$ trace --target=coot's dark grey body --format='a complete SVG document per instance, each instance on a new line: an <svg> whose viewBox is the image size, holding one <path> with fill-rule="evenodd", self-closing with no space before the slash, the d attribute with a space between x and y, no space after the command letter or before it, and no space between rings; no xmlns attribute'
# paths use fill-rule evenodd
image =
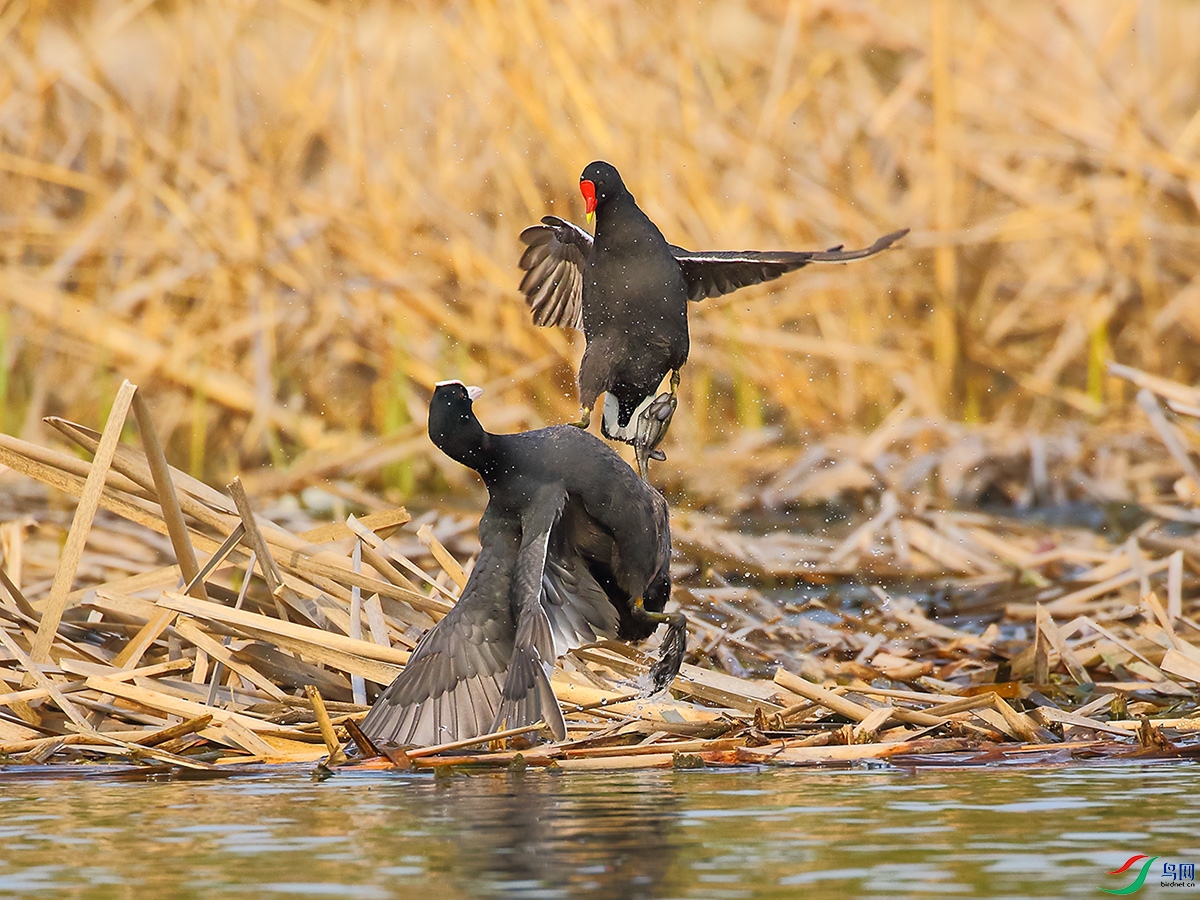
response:
<svg viewBox="0 0 1200 900"><path fill-rule="evenodd" d="M608 392L601 425L604 436L634 444L644 478L645 462L665 435L674 409L678 374L689 354L687 304L772 279L815 262L846 262L878 254L907 233L907 229L886 235L864 250L844 251L839 247L819 252L691 252L668 243L654 223L641 210L614 167L599 160L586 166L580 181L589 214L595 213L595 237L561 218L549 217L522 232L521 238L528 246L519 263L526 272L521 285L536 324L582 328L587 342L578 378L584 427L600 394ZM670 393L654 397L667 372L673 373Z"/></svg>
<svg viewBox="0 0 1200 900"><path fill-rule="evenodd" d="M441 743L545 721L560 740L566 727L548 680L555 659L571 649L605 638L643 640L663 621L672 620L662 658L653 671L657 687L665 686L679 670L686 636L682 614L660 615L670 595L668 507L660 494L644 482L605 443L570 425L514 434L489 434L475 417L468 389L456 381L438 385L430 406L429 433L434 443L451 457L480 472L491 496L478 530L482 551L456 605L420 642L402 673L381 695L361 725L365 734L376 742L397 745Z"/></svg>

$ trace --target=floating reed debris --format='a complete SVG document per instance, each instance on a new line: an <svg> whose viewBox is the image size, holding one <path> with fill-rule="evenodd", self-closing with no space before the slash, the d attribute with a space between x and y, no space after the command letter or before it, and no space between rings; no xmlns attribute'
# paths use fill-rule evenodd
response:
<svg viewBox="0 0 1200 900"><path fill-rule="evenodd" d="M848 525L840 539L805 538L790 532L747 536L694 514L678 516L677 601L690 617L689 658L667 695L644 696L649 654L619 642L586 647L567 656L551 680L568 720L567 740L540 744L534 727L407 753L371 747L354 725L367 708L353 696L356 678L371 697L400 671L421 634L449 609L474 561L461 523L432 513L416 523L400 508L319 526L284 504L269 515L234 482L227 497L157 460L152 424L126 381L101 433L59 420L58 430L95 454L92 463L6 436L0 442L0 465L80 499L73 518L6 515L0 533L0 759L7 765L120 760L155 772L221 773L263 764L325 761L334 768L536 767L575 770L718 766L999 765L1180 758L1200 754L1200 725L1195 692L1200 679L1200 541L1162 531L1163 520L1151 518L1126 539L1111 543L1092 532L937 509L894 497ZM727 579L748 569L804 586L769 593ZM1191 415L1190 396L1157 382L1145 388L1173 403L1172 415ZM131 408L145 452L119 439ZM916 594L893 581L920 576ZM1175 498L1177 518L1190 513L1191 504Z"/></svg>

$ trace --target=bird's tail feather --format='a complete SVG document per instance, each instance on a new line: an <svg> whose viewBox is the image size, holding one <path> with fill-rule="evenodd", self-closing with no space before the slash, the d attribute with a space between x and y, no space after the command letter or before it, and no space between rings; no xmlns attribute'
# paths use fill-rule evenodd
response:
<svg viewBox="0 0 1200 900"><path fill-rule="evenodd" d="M501 703L502 690L496 678L491 676L478 676L459 681L451 690L430 696L418 703L387 703L387 693L376 702L360 726L368 737L379 743L398 746L427 746L471 738L488 733Z"/></svg>
<svg viewBox="0 0 1200 900"><path fill-rule="evenodd" d="M493 731L524 727L543 720L557 740L564 740L566 736L565 721L549 680L549 667L542 662L537 653L532 647L519 648L515 650L509 667L499 709L492 725Z"/></svg>
<svg viewBox="0 0 1200 900"><path fill-rule="evenodd" d="M636 429L638 420L642 413L656 397L652 392L636 406L624 424L621 423L620 405L615 396L611 393L606 394L601 425L602 434L609 439L629 443L633 443L636 437Z"/></svg>

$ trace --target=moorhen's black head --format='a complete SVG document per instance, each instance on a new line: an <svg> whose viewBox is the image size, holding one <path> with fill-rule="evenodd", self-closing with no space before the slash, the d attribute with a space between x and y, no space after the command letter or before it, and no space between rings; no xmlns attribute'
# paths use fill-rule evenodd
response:
<svg viewBox="0 0 1200 900"><path fill-rule="evenodd" d="M605 161L594 161L585 168L580 179L580 189L586 204L586 212L590 223L598 206L602 205L608 200L625 192L626 190L620 175L615 167Z"/></svg>
<svg viewBox="0 0 1200 900"><path fill-rule="evenodd" d="M431 441L446 454L457 461L473 467L477 461L475 456L484 443L485 431L473 412L473 401L481 395L482 391L479 387L467 386L457 380L438 382L431 400L428 418L428 431Z"/></svg>

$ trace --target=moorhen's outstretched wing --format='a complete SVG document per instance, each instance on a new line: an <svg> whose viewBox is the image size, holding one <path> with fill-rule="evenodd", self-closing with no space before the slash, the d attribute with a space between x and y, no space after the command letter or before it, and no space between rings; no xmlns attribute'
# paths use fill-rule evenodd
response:
<svg viewBox="0 0 1200 900"><path fill-rule="evenodd" d="M555 216L545 216L540 225L530 226L521 232L520 238L527 246L518 264L525 272L519 287L531 309L534 323L542 326L557 325L582 330L582 300L583 270L593 245L592 236L580 227Z"/></svg>
<svg viewBox="0 0 1200 900"><path fill-rule="evenodd" d="M520 544L520 528L516 520L503 518L487 510L479 527L481 550L474 569L455 606L421 640L404 669L376 701L360 726L374 742L390 745L432 745L490 733L497 714L513 648L516 629L510 602L513 568Z"/></svg>
<svg viewBox="0 0 1200 900"><path fill-rule="evenodd" d="M543 588L552 533L566 502L566 494L560 484L551 483L540 488L521 512L522 537L513 574L512 605L517 617L515 641L503 689L501 704L492 724L495 731L523 727L543 720L558 741L566 738L566 725L549 680L556 659L554 639L549 617L542 602Z"/></svg>
<svg viewBox="0 0 1200 900"><path fill-rule="evenodd" d="M696 301L729 293L743 287L768 281L812 263L842 263L870 257L884 250L908 233L908 228L883 236L868 248L851 251L842 250L840 246L824 251L742 251L692 252L672 245L671 251L683 271L690 301Z"/></svg>

